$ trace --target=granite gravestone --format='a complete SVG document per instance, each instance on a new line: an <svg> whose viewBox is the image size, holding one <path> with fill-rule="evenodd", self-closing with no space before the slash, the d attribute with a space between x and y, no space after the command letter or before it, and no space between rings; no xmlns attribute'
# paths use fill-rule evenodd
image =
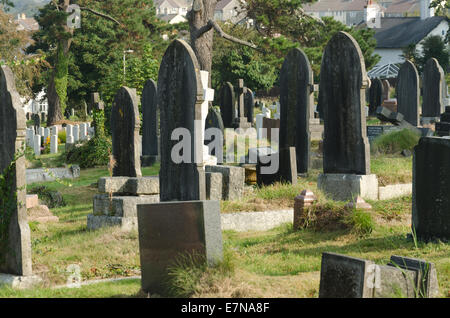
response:
<svg viewBox="0 0 450 318"><path fill-rule="evenodd" d="M203 91L198 62L192 49L186 42L177 39L167 49L161 63L158 79L157 101L160 112L161 159L160 180L160 201L171 201L176 200L181 201L206 200L205 175L202 159L203 155L203 141L201 135L201 108L203 101ZM177 163L172 160L172 151L179 142L178 140L172 140L172 134L176 128L180 132L180 127L191 135L182 138L189 138L190 154L188 160Z"/></svg>
<svg viewBox="0 0 450 318"><path fill-rule="evenodd" d="M235 98L234 87L230 82L226 82L222 87L220 93L220 110L224 125L224 127L229 128L233 127L233 121L235 120L236 114L235 104L236 104Z"/></svg>
<svg viewBox="0 0 450 318"><path fill-rule="evenodd" d="M423 72L423 94L422 117L431 117L435 118L440 116L444 111L443 91L442 93L443 86L442 83L445 82L445 76L444 72L438 62L436 58L431 58L426 62Z"/></svg>
<svg viewBox="0 0 450 318"><path fill-rule="evenodd" d="M0 127L2 131L0 135L0 172L3 176L1 184L0 209L0 273L18 276L32 276L32 270L30 229L27 220L26 195L25 156L23 155L25 144L26 118L22 108L19 95L16 90L14 75L8 66L1 66L0 73Z"/></svg>
<svg viewBox="0 0 450 318"><path fill-rule="evenodd" d="M280 75L280 109L281 114L280 131L280 148L295 147L296 153L297 167L298 173L307 173L309 167L311 138L310 140L310 126L311 96L314 88L313 73L308 58L302 50L295 48L289 52L283 64Z"/></svg>
<svg viewBox="0 0 450 318"><path fill-rule="evenodd" d="M381 80L377 78L371 80L371 84L369 96L369 115L375 115L376 113L377 108L381 106L383 99L382 101L383 91L383 84Z"/></svg>
<svg viewBox="0 0 450 318"><path fill-rule="evenodd" d="M397 112L402 114L405 120L412 125L417 127L419 124L419 95L420 97L419 78L418 73L416 68L412 62L408 60L406 60L401 67L398 73L398 78L396 90L397 96Z"/></svg>
<svg viewBox="0 0 450 318"><path fill-rule="evenodd" d="M450 136L450 106L446 106L445 111L440 117L440 122L439 122L435 124L436 132L437 135L442 137L445 136Z"/></svg>
<svg viewBox="0 0 450 318"><path fill-rule="evenodd" d="M419 145L414 148L413 171L413 196L412 225L418 238L426 241L430 240L439 239L445 241L450 240L450 139L437 137L426 137L420 139Z"/></svg>
<svg viewBox="0 0 450 318"><path fill-rule="evenodd" d="M121 87L116 94L111 112L112 151L116 164L113 170L113 177L142 177L139 150L139 142L140 118L138 106L138 101L135 89L131 89L126 87Z"/></svg>
<svg viewBox="0 0 450 318"><path fill-rule="evenodd" d="M254 108L255 104L254 97L252 90L246 88L246 91L244 96L244 100L245 116L246 116L249 123L252 124L254 123Z"/></svg>
<svg viewBox="0 0 450 318"><path fill-rule="evenodd" d="M156 161L159 151L157 131L158 129L157 102L157 84L150 78L145 84L142 93L142 111L143 115L142 134L142 162L143 166L151 166Z"/></svg>
<svg viewBox="0 0 450 318"><path fill-rule="evenodd" d="M324 159L323 168L325 174L348 174L365 175L370 174L370 153L369 144L366 134L366 121L364 108L365 104L365 87L368 81L363 57L359 46L352 36L345 32L338 32L330 41L325 49L321 69L321 78L319 92L319 102L323 111L325 129L324 133L323 152Z"/></svg>

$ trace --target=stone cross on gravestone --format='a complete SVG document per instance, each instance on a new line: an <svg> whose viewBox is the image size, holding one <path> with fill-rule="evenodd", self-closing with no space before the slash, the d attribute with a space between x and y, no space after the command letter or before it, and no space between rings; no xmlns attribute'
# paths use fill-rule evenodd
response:
<svg viewBox="0 0 450 318"><path fill-rule="evenodd" d="M21 276L32 276L32 270L30 229L27 220L26 195L25 157L21 155L17 158L15 164L11 165L17 155L24 151L25 143L26 120L19 97L16 91L14 76L8 66L2 66L0 70L0 128L2 132L0 136L0 173L4 174L4 184L0 185L2 193L0 197L0 273Z"/></svg>
<svg viewBox="0 0 450 318"><path fill-rule="evenodd" d="M234 128L249 128L251 127L251 123L249 123L247 117L245 117L245 106L244 102L245 102L244 98L246 93L247 88L244 87L244 83L243 79L239 79L238 81L237 94L237 105L238 111L237 118L235 118L234 124Z"/></svg>
<svg viewBox="0 0 450 318"><path fill-rule="evenodd" d="M416 68L412 62L408 60L406 60L401 67L398 74L398 80L396 89L397 93L398 113L401 113L404 117L404 119L412 125L417 127L419 124L419 98L420 96L419 79L418 73Z"/></svg>
<svg viewBox="0 0 450 318"><path fill-rule="evenodd" d="M183 201L202 200L206 199L205 173L203 165L203 142L201 129L203 96L205 95L203 88L198 61L192 49L185 41L176 40L167 48L161 63L158 78L157 93L158 107L160 111L161 160L160 179L160 201ZM189 149L178 150L180 140L186 138ZM183 160L175 160L172 155L182 156ZM173 133L179 133L178 140L173 140Z"/></svg>
<svg viewBox="0 0 450 318"><path fill-rule="evenodd" d="M135 89L131 89L126 87L121 87L116 94L111 112L112 150L116 165L113 171L113 176L134 177L142 177L139 150L139 139L140 122L137 97Z"/></svg>
<svg viewBox="0 0 450 318"><path fill-rule="evenodd" d="M205 139L205 135L206 119L208 115L209 103L214 100L214 90L208 87L209 79L209 73L206 71L200 71L202 85L203 93L203 99L202 108L201 113L202 111L202 120L201 135L203 143L203 165L217 165L217 158L213 156L209 155L209 147L204 144Z"/></svg>

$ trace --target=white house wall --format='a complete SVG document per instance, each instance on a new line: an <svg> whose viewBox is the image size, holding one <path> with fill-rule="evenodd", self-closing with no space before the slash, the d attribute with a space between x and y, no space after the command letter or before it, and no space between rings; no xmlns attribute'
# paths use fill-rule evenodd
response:
<svg viewBox="0 0 450 318"><path fill-rule="evenodd" d="M442 21L439 25L428 34L428 36L433 36L437 35L441 36L442 39L445 40L446 34L449 27L448 22L446 21ZM422 53L422 49L423 49L422 45L424 40L421 40L416 46L417 51L420 55Z"/></svg>
<svg viewBox="0 0 450 318"><path fill-rule="evenodd" d="M378 54L381 58L377 65L383 65L391 63L400 63L404 62L404 60L401 56L403 52L402 51L401 49L390 49L392 48L386 49L382 48L378 48L374 50L374 54Z"/></svg>

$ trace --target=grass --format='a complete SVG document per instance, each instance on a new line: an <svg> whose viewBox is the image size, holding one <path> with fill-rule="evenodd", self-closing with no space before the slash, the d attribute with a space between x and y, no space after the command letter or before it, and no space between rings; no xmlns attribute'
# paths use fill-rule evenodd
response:
<svg viewBox="0 0 450 318"><path fill-rule="evenodd" d="M372 153L390 154L394 154L399 153L404 150L408 150L412 151L414 147L418 144L420 138L420 134L412 130L408 129L404 129L400 131L396 131L381 135L374 140L371 146Z"/></svg>

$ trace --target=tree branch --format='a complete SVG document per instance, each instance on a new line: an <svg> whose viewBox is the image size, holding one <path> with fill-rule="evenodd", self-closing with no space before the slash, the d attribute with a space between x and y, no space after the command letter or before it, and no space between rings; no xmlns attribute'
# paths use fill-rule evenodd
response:
<svg viewBox="0 0 450 318"><path fill-rule="evenodd" d="M123 24L114 18L110 16L96 11L87 7L80 7L81 10L87 11L93 14L111 21L121 26Z"/></svg>

